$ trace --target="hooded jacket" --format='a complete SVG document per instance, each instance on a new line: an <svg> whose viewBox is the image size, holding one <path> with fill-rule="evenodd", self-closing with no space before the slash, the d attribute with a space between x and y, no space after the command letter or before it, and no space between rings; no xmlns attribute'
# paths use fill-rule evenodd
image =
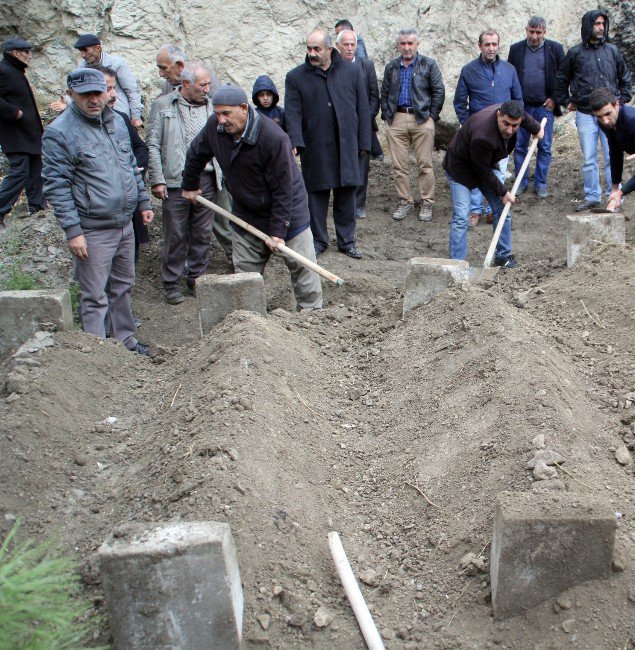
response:
<svg viewBox="0 0 635 650"><path fill-rule="evenodd" d="M570 49L560 67L556 77L555 98L559 104L565 106L573 104L578 111L587 114L592 113L588 100L590 93L597 87L608 87L624 105L632 98L631 75L619 50L609 42L609 16L602 10L592 10L583 15L581 25L582 42ZM605 30L604 37L600 42L590 43L594 21L601 15L605 20Z"/></svg>
<svg viewBox="0 0 635 650"><path fill-rule="evenodd" d="M0 64L0 146L5 154L16 153L22 153L37 155L41 154L41 142L43 127L30 84L25 73L27 66L22 62L8 53L4 53L4 57ZM18 119L18 110L22 111L23 115Z"/></svg>
<svg viewBox="0 0 635 650"><path fill-rule="evenodd" d="M265 75L261 75L255 80L252 92L252 102L257 111L275 122L286 132L286 124L284 111L282 107L278 106L279 98L279 94L277 88L271 78ZM261 107L256 95L263 91L270 91L273 95L273 101L271 106L267 108Z"/></svg>

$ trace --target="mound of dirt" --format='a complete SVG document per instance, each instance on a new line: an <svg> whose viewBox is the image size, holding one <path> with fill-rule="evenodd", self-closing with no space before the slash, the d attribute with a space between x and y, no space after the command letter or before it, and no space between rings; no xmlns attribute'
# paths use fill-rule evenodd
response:
<svg viewBox="0 0 635 650"><path fill-rule="evenodd" d="M18 365L19 390L0 402L0 505L5 529L16 515L25 519L24 531L37 537L54 534L84 562L84 578L98 611L103 604L94 552L115 527L126 522L218 520L229 523L236 543L245 597L245 646L363 648L362 638L338 580L327 546L327 532L337 530L388 648L635 648L635 480L632 463L621 465L615 455L621 446L633 453L635 446L635 359L633 355L633 280L635 253L629 245L599 247L571 270L564 267L564 218L556 206L569 200L573 185L567 159L554 169L554 196L542 203L525 195L514 213L514 236L522 267L498 275L490 285L451 289L401 320L401 293L407 260L414 255L446 255L448 198L442 193L430 228L412 220L397 225L388 217L392 192L387 167L373 164L374 183L368 219L359 224L360 244L367 256L359 263L329 250L319 260L347 280L343 288L325 287L326 310L294 314L287 273L279 259L266 272L269 316L235 312L203 339L198 338L195 300L171 309L162 304L157 272L158 240L142 258L134 305L144 323L140 335L155 349L152 361L129 353L117 344L75 332L55 336L55 346ZM530 491L538 501L551 489L593 494L606 500L619 513L615 570L610 580L588 583L506 622L493 622L490 605L489 552L495 496L506 490ZM541 445L557 454L556 476L545 481L527 465ZM470 232L471 255L483 255L492 232L481 225ZM222 262L214 259L212 271L227 272Z"/></svg>

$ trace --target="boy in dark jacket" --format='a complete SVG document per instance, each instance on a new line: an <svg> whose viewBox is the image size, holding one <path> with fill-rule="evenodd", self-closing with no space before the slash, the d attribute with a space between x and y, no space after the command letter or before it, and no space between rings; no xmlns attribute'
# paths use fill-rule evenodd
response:
<svg viewBox="0 0 635 650"><path fill-rule="evenodd" d="M279 93L274 83L271 78L265 75L261 75L255 81L252 92L252 102L257 111L276 122L286 133L286 126L284 109L278 105L279 99Z"/></svg>

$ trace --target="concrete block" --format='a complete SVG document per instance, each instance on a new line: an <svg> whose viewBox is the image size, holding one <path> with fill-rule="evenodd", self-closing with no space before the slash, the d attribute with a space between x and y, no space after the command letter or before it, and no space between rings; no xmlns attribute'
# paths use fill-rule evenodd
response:
<svg viewBox="0 0 635 650"><path fill-rule="evenodd" d="M495 617L501 619L516 615L574 586L587 581L609 577L611 570L615 538L616 520L613 510L608 503L590 495L565 492L551 492L547 493L525 492L520 493L504 492L497 496L491 552L491 577L492 603Z"/></svg>
<svg viewBox="0 0 635 650"><path fill-rule="evenodd" d="M41 330L54 331L67 331L73 329L73 320L70 294L68 290L31 290L29 291L0 291L0 357L5 355L17 349L37 332Z"/></svg>
<svg viewBox="0 0 635 650"><path fill-rule="evenodd" d="M121 528L101 546L98 552L100 570L114 646L118 650L162 649L213 650L228 650L240 647L242 633L243 597L236 553L229 525L215 522L180 522L165 524L130 524Z"/></svg>
<svg viewBox="0 0 635 650"><path fill-rule="evenodd" d="M430 301L433 297L447 289L451 285L468 281L468 272L469 266L467 261L439 258L417 257L410 260L404 288L403 313L405 318L406 313Z"/></svg>
<svg viewBox="0 0 635 650"><path fill-rule="evenodd" d="M251 272L228 275L205 275L197 278L196 287L199 309L200 327L202 336L207 333L230 313L236 310L246 310L266 315L266 297L263 277L260 273Z"/></svg>
<svg viewBox="0 0 635 650"><path fill-rule="evenodd" d="M625 221L624 216L618 213L609 213L607 214L594 214L572 215L566 217L567 243L567 266L571 268L582 253L597 246L598 242L624 244L625 240Z"/></svg>

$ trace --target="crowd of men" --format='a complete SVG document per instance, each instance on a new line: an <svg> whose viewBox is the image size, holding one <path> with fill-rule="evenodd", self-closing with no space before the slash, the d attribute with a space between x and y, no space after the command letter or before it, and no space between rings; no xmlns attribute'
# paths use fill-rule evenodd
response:
<svg viewBox="0 0 635 650"><path fill-rule="evenodd" d="M31 62L32 43L16 37L5 40L0 68L0 144L9 161L9 170L0 187L0 225L24 188L31 214L45 209L47 198L67 238L81 292L80 308L84 330L101 337L111 335L139 354L148 354L148 348L138 341L130 303L139 243L147 241L147 224L154 218L145 182L162 205L163 243L161 275L166 303L175 305L196 292L196 279L206 272L213 233L237 272L263 271L270 256L281 242L313 261L330 246L327 218L330 196L338 250L355 260L364 257L356 242L357 221L364 218L370 158L383 159L376 120L380 114L390 150L397 201L392 219L403 222L416 205L409 179L409 150L413 150L417 168L420 223L432 220L436 189L433 159L435 123L439 120L447 92L437 61L418 52L420 42L416 29L400 29L396 42L398 56L386 64L381 85L363 40L347 19L335 24L336 41L322 28L307 35L305 61L286 74L284 109L274 82L264 74L255 79L250 102L244 89L231 84L222 85L205 63L190 60L178 45L163 45L156 54L156 65L163 84L147 115L145 143L138 135L143 123L143 104L136 79L124 59L106 52L97 36L85 33L74 44L84 62L68 74L66 95L50 105L60 115L44 130L25 71ZM505 206L516 198L504 185L511 152L517 175L526 155L531 135L540 140L532 185L538 199L547 198L554 120L563 110L574 111L583 158L584 195L575 208L581 211L600 205L602 196L598 160L598 140L603 148L608 209L619 209L624 195L635 189L635 178L622 185L623 152L635 153L635 109L626 105L631 98L631 76L618 49L608 41L609 17L605 11L595 9L582 17L582 42L565 53L563 45L545 38L547 26L538 15L527 21L526 38L512 45L506 62L499 57L500 35L490 28L479 34L477 57L462 68L452 101L460 126L443 160L453 206L449 237L450 258L466 259L468 227L484 219L495 228ZM323 305L319 276L293 260L287 260L298 308L319 309ZM266 242L234 225L197 200L200 195L222 205L269 236ZM515 268L510 215L504 225L493 262L504 268ZM521 181L517 195L529 189L529 174Z"/></svg>

